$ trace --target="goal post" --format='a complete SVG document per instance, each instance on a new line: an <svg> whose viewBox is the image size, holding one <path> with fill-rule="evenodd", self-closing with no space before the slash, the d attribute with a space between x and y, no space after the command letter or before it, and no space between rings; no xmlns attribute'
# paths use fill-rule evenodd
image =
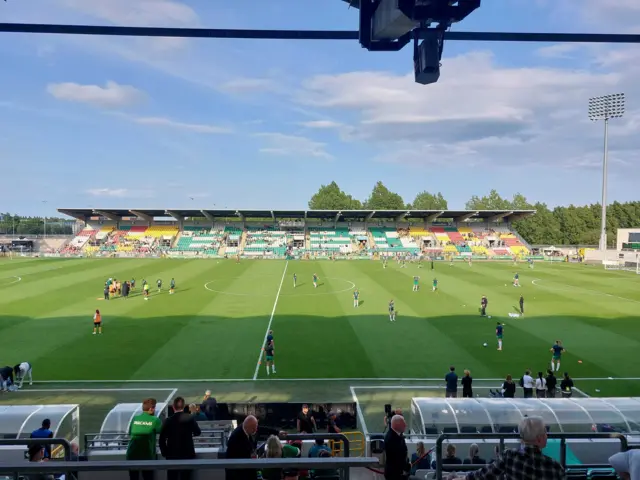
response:
<svg viewBox="0 0 640 480"><path fill-rule="evenodd" d="M615 258L606 258L601 261L605 270L618 270L634 272L640 275L640 252L635 252L631 253L627 252L616 252Z"/></svg>

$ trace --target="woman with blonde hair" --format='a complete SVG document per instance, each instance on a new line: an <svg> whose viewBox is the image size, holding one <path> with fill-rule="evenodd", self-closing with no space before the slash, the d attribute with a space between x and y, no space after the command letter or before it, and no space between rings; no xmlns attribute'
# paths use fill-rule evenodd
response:
<svg viewBox="0 0 640 480"><path fill-rule="evenodd" d="M430 464L429 451L426 450L424 443L420 441L416 445L416 452L411 455L411 475L415 475L417 470L430 469Z"/></svg>
<svg viewBox="0 0 640 480"><path fill-rule="evenodd" d="M271 435L267 440L265 445L264 458L283 458L283 449L282 444L279 438L275 435ZM281 480L283 475L282 469L264 469L262 472L262 476L264 480Z"/></svg>

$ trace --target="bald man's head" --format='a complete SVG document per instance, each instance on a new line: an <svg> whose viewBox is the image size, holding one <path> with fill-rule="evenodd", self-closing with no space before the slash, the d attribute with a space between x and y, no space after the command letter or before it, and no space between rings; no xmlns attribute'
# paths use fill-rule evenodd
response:
<svg viewBox="0 0 640 480"><path fill-rule="evenodd" d="M243 428L246 433L250 435L255 435L257 431L258 427L258 421L256 417L252 415L248 415L245 419L243 423Z"/></svg>
<svg viewBox="0 0 640 480"><path fill-rule="evenodd" d="M401 415L394 415L391 420L391 429L395 431L397 433L402 433L405 431L406 427L406 423L404 417Z"/></svg>

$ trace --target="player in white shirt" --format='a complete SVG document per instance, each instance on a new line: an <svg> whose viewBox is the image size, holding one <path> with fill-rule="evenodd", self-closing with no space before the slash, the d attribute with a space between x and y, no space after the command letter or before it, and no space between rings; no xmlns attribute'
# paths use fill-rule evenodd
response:
<svg viewBox="0 0 640 480"><path fill-rule="evenodd" d="M28 362L23 362L19 364L14 366L14 372L16 385L20 388L22 387L23 383L27 376L29 377L29 385L33 385L32 372L32 365Z"/></svg>

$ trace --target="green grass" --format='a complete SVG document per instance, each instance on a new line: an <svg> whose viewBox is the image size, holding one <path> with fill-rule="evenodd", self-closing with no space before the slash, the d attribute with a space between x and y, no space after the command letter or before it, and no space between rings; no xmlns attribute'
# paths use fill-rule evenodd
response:
<svg viewBox="0 0 640 480"><path fill-rule="evenodd" d="M223 399L250 399L350 401L350 385L411 384L409 380L381 381L376 379L414 379L417 386L437 384L452 364L460 371L468 367L476 379L499 379L510 373L518 378L525 369L544 370L550 359L549 347L560 338L568 351L561 366L575 378L636 377L640 371L634 359L640 347L640 276L581 265L537 263L535 270L507 263L437 264L435 272L412 265L402 270L392 262L385 271L378 261L254 261L111 259L0 259L0 333L3 365L27 360L33 364L35 380L60 381L58 385L39 384L33 388L81 388L64 382L110 380L127 388L137 385L118 381L156 380L138 385L149 388L180 388L181 394L195 398L210 387ZM136 293L130 299L99 300L107 277L146 279L153 285L158 277L165 281L165 289L146 302ZM259 354L279 289L280 293L271 326L275 333L278 379L345 379L336 381L276 382L267 378L263 367L258 370L258 382L252 382ZM617 380L578 380L576 386L592 396L640 395L640 382ZM104 335L91 336L93 311L98 307L104 316ZM506 324L503 352L496 351L494 332L496 320ZM526 318L510 318L522 293L525 298ZM488 295L490 319L478 316L480 295ZM397 322L389 323L386 304L394 298L398 314ZM393 399L406 407L412 391L396 392ZM354 309L351 290L354 283L361 292L361 306ZM412 275L421 275L421 292L412 292ZM520 271L521 289L510 286L515 270ZM177 280L176 295L169 295L167 288L171 276ZM160 381L218 379L218 382L184 383ZM440 291L432 294L430 287L434 274L439 279ZM320 287L314 290L311 279L314 272L320 276ZM298 287L293 289L292 274L298 275ZM5 396L0 402L15 401L16 396Z"/></svg>

